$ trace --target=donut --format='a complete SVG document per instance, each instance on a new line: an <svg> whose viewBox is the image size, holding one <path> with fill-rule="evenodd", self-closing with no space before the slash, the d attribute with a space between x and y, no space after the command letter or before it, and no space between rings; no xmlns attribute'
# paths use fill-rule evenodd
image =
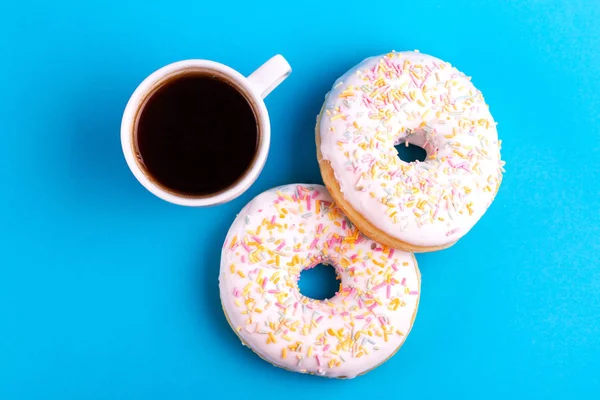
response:
<svg viewBox="0 0 600 400"><path fill-rule="evenodd" d="M417 252L435 251L451 246L467 233L483 215L494 199L501 183L504 163L500 158L501 143L498 139L496 124L482 95L467 76L445 61L416 52L395 52L365 59L338 79L327 95L316 125L317 153L322 177L334 200L352 222L367 236L389 247ZM413 144L423 148L428 155L424 161L405 162L401 160L395 147L400 144Z"/></svg>
<svg viewBox="0 0 600 400"><path fill-rule="evenodd" d="M235 219L227 235L222 251L219 282L221 302L228 322L244 344L269 363L287 370L334 378L354 378L380 365L393 355L404 342L412 327L418 307L420 288L420 274L413 254L389 248L363 236L345 216L322 185L296 184L279 187L262 193L245 206ZM326 300L309 299L300 293L297 284L301 271L321 264L333 265L340 281L339 291L331 298Z"/></svg>

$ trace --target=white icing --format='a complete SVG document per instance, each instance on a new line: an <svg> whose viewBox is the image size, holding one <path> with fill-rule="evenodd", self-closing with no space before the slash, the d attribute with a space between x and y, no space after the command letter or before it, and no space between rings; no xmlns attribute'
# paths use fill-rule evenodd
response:
<svg viewBox="0 0 600 400"><path fill-rule="evenodd" d="M454 242L467 233L483 215L493 200L501 181L503 171L496 125L482 95L465 75L449 64L434 57L416 52L400 52L366 59L338 79L327 97L320 122L321 152L324 160L329 161L346 201L367 220L388 235L406 243L418 246L440 246ZM424 162L407 163L399 159L394 145L407 142L424 148L429 155Z"/></svg>
<svg viewBox="0 0 600 400"><path fill-rule="evenodd" d="M410 253L387 248L363 236L352 226L332 200L323 185L295 184L272 189L258 196L243 208L229 230L222 252L220 276L220 292L222 304L228 320L243 342L269 363L294 371L332 377L354 377L379 365L391 356L403 343L411 328L419 301L420 277L414 256ZM297 283L300 272L322 262L334 266L341 281L341 289L332 299L320 301L309 299L299 293Z"/></svg>

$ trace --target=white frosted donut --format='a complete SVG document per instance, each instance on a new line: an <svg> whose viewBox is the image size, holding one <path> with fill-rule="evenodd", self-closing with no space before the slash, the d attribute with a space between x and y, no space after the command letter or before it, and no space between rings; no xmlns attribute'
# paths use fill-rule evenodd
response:
<svg viewBox="0 0 600 400"><path fill-rule="evenodd" d="M412 326L418 308L420 277L413 254L391 249L364 237L344 216L322 185L293 184L270 190L258 196L244 207L230 228L222 252L220 276L220 296L227 319L244 344L268 362L288 370L330 377L351 378L366 372L384 362L402 345ZM321 301L308 298L299 293L297 283L301 271L321 263L333 265L341 281L339 290L333 298Z"/></svg>
<svg viewBox="0 0 600 400"><path fill-rule="evenodd" d="M497 136L496 124L482 95L465 75L449 64L434 57L416 52L395 52L366 59L338 79L328 94L317 124L318 153L323 178L334 199L363 233L389 246L412 251L431 251L450 246L468 232L483 215L493 200L501 182L504 163L500 159L500 143ZM425 148L427 160L408 163L400 160L394 145L409 143Z"/></svg>

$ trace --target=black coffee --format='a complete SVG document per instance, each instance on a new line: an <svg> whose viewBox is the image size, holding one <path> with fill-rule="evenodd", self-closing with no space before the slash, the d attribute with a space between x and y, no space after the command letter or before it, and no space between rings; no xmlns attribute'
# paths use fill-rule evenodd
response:
<svg viewBox="0 0 600 400"><path fill-rule="evenodd" d="M136 139L139 155L148 174L160 185L171 191L185 195L198 196L216 193L233 185L243 176L253 161L257 150L259 135L255 114L247 99L231 84L219 78L201 72L175 77L165 83L153 93L142 107L137 122Z"/></svg>

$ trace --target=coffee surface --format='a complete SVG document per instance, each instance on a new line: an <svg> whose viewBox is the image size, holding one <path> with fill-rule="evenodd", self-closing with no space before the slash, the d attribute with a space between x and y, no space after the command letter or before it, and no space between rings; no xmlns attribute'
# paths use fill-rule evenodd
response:
<svg viewBox="0 0 600 400"><path fill-rule="evenodd" d="M220 78L205 74L197 73L175 77L165 83L153 93L142 107L138 118L135 138L140 158L148 174L159 184L171 191L180 194L195 196L214 194L235 184L245 173L253 161L257 150L259 134L255 114L249 102L235 87Z"/></svg>

